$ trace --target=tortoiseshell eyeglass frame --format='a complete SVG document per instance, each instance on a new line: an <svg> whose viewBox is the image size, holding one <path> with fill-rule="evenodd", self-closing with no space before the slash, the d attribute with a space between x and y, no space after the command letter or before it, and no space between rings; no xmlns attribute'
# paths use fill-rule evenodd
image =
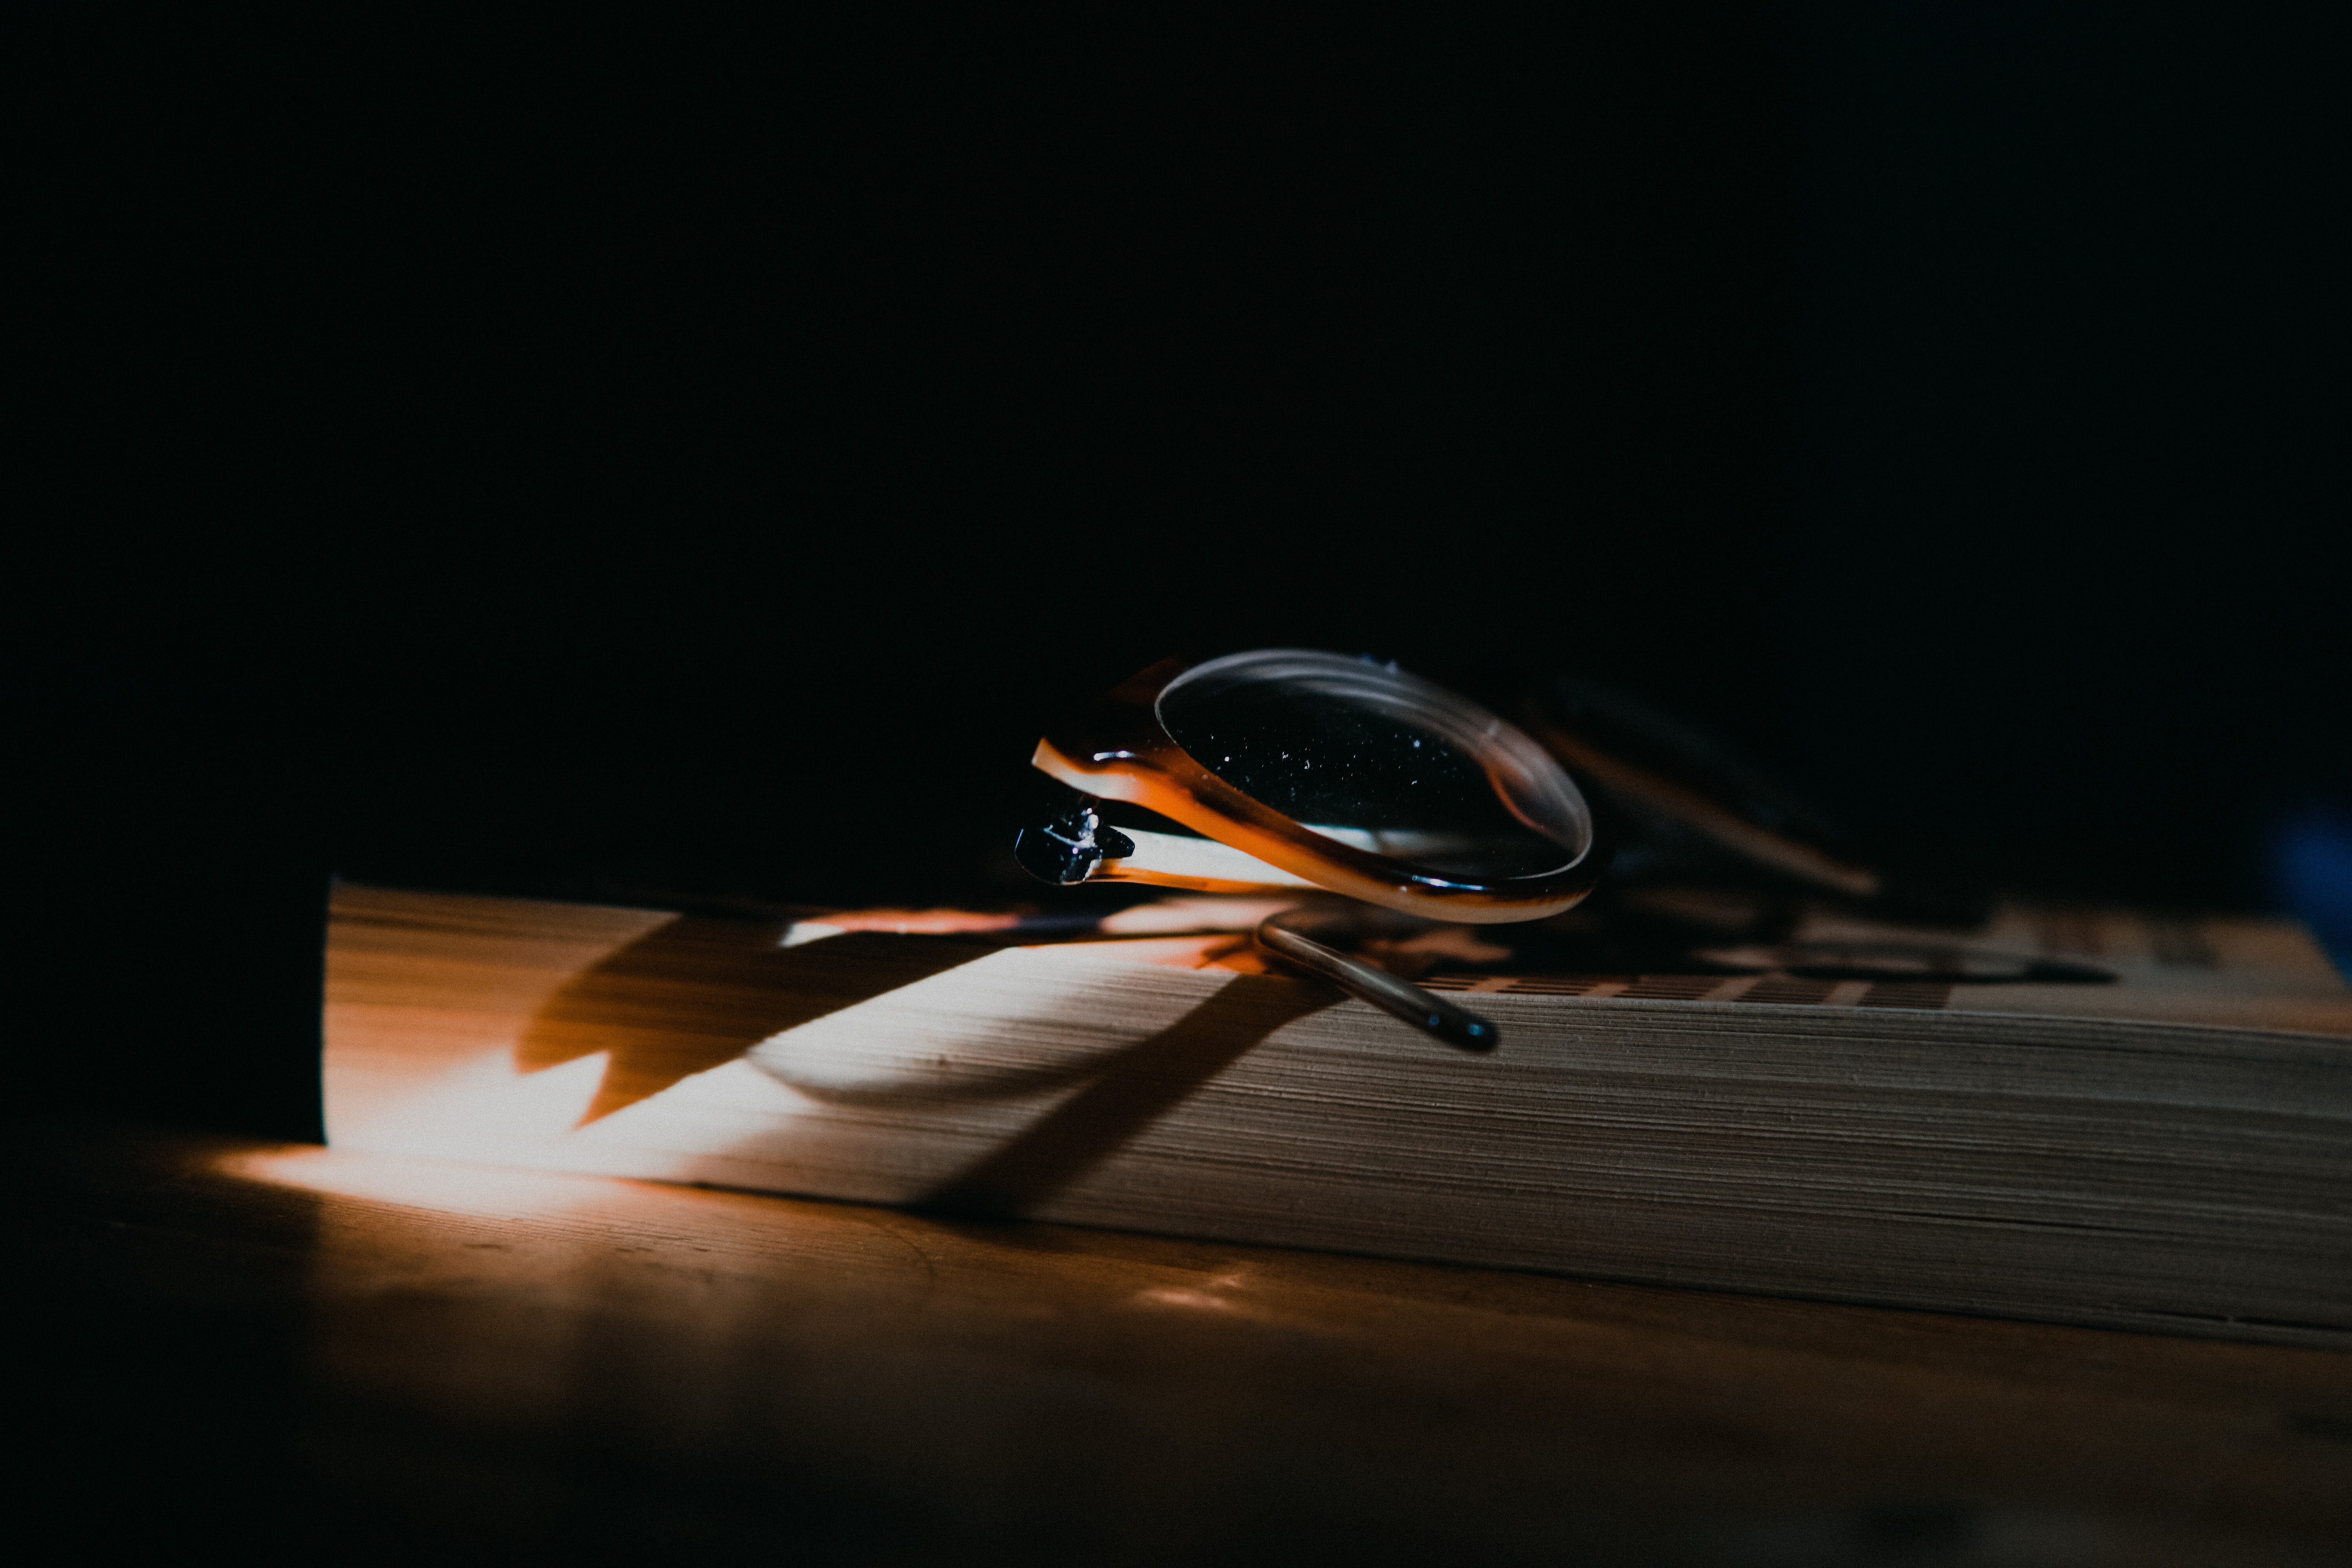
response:
<svg viewBox="0 0 2352 1568"><path fill-rule="evenodd" d="M1142 671L1040 741L1032 761L1041 771L1082 794L1142 806L1286 875L1255 880L1171 875L1106 859L1096 877L1209 889L1304 883L1432 921L1468 923L1519 922L1543 919L1571 908L1594 888L1609 858L1593 817L1559 763L1526 734L1472 702L1414 677L1325 655L1265 650L1197 666L1170 658ZM1482 880L1458 872L1443 873L1340 842L1256 800L1197 761L1175 741L1160 713L1160 698L1186 676L1245 659L1277 658L1322 663L1377 681L1443 732L1475 737L1475 756L1508 801L1507 784L1554 792L1570 809L1583 842L1563 846L1563 865L1537 875Z"/></svg>

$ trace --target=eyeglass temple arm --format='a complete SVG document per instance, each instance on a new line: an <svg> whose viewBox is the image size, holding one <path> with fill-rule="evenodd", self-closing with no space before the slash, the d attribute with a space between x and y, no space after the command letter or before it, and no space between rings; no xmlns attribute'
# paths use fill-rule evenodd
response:
<svg viewBox="0 0 2352 1568"><path fill-rule="evenodd" d="M1499 1032L1493 1023L1440 998L1405 980L1338 951L1287 927L1285 921L1302 919L1300 911L1289 910L1271 915L1256 928L1255 942L1268 952L1333 983L1350 994L1445 1042L1474 1051L1492 1050L1499 1042Z"/></svg>
<svg viewBox="0 0 2352 1568"><path fill-rule="evenodd" d="M1065 886L1093 879L1139 881L1212 891L1307 890L1314 885L1215 841L1110 827L1102 822L1094 797L1074 794L1069 806L1049 825L1025 829L1016 838L1014 854L1022 865L1043 880ZM1494 1024L1431 994L1421 988L1316 941L1290 924L1311 925L1317 917L1300 910L1286 910L1270 917L1257 927L1255 941L1268 953L1332 982L1349 994L1446 1042L1474 1050L1491 1050L1500 1038Z"/></svg>

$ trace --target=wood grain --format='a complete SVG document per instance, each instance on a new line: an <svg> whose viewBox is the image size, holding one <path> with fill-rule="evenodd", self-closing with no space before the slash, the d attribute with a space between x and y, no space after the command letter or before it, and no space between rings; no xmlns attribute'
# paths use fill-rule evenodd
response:
<svg viewBox="0 0 2352 1568"><path fill-rule="evenodd" d="M37 1129L14 1137L16 1228L59 1409L31 1409L47 1454L126 1483L113 1505L80 1516L92 1540L155 1508L180 1528L283 1533L335 1560L611 1562L740 1550L793 1563L1190 1563L1202 1561L2261 1564L2335 1562L2352 1543L2352 1359L2326 1352L1651 1289L1006 1223L960 1222L877 1208L156 1134Z"/></svg>

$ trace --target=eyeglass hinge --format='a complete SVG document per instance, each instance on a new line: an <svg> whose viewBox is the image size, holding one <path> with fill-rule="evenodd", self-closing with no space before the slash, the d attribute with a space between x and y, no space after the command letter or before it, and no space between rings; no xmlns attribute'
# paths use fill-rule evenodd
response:
<svg viewBox="0 0 2352 1568"><path fill-rule="evenodd" d="M1075 794L1073 804L1045 825L1024 828L1016 837L1013 851L1017 862L1031 874L1048 883L1067 886L1085 881L1104 860L1123 858L1136 852L1132 839L1100 820L1097 797Z"/></svg>

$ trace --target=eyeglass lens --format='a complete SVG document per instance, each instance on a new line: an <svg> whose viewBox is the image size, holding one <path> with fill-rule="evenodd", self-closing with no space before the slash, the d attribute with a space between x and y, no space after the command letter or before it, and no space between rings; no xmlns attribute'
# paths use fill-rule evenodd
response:
<svg viewBox="0 0 2352 1568"><path fill-rule="evenodd" d="M1516 781L1475 750L1488 718L1465 705L1451 714L1413 687L1383 678L1385 670L1318 659L1177 682L1160 698L1160 715L1171 736L1201 764L1260 802L1327 837L1445 875L1485 880L1539 875L1572 860L1584 826L1521 789L1516 813L1501 794Z"/></svg>

